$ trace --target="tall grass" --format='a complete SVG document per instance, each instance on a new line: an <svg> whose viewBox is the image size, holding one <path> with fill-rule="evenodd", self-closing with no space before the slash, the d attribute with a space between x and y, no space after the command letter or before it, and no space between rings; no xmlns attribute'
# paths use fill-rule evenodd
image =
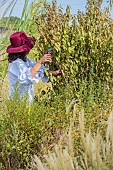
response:
<svg viewBox="0 0 113 170"><path fill-rule="evenodd" d="M105 170L109 170L113 169L113 121L113 112L111 112L109 116L108 121L106 132L106 138L104 138L99 130L94 134L91 134L91 132L85 133L84 128L84 113L82 112L79 117L79 124L81 140L80 143L81 147L78 151L78 156L75 156L74 151L74 147L72 135L72 132L70 137L69 135L69 140L72 142L69 142L67 146L56 145L54 149L54 152L48 151L48 154L44 155L43 158L44 160L42 161L35 155L32 160L32 169L39 170L75 170L73 169L80 170Z"/></svg>
<svg viewBox="0 0 113 170"><path fill-rule="evenodd" d="M26 101L20 101L16 95L14 100L8 101L4 99L1 104L0 117L0 147L1 153L0 157L1 163L3 169L13 170L21 168L22 169L26 169L30 167L31 158L34 154L38 156L37 160L41 159L41 162L44 158L43 155L46 155L46 165L48 161L52 161L51 166L58 166L57 168L61 167L65 169L65 166L71 168L75 165L82 168L86 167L93 167L94 162L98 168L99 164L98 166L95 162L99 160L103 164L107 164L112 167L112 162L110 165L111 160L112 148L112 118L111 108L103 108L100 106L94 106L92 113L83 111L79 102L74 99L71 101L65 101L64 103L63 95L56 96L54 93L50 95L48 89L45 92L47 93L42 95L42 93L39 88L38 93L38 97L31 107L26 107ZM106 134L107 118L108 121L108 129ZM55 150L55 154L53 151L55 145L58 145ZM108 118L110 112L111 113L109 119ZM56 155L59 157L57 161ZM49 156L47 154L49 150ZM53 153L51 157L51 152ZM47 166L49 170L50 167Z"/></svg>
<svg viewBox="0 0 113 170"><path fill-rule="evenodd" d="M20 25L23 25L20 23L23 23L23 19L25 19L24 15L25 15L26 12L28 12L27 7L28 9L28 4L29 0L25 0L24 3L25 3L24 6L21 18L19 25L16 25L15 26L16 21L13 26L12 24L11 26L9 25L10 17L11 16L16 4L17 4L17 1L19 0L12 0L7 2L7 0L2 0L2 2L0 2L0 7L2 8L3 12L1 14L0 19L1 19L8 13L9 17L6 22L6 28L8 25L9 29L8 31L4 30L3 35L5 36L1 37L0 38L0 45L1 43L0 50L0 64L1 62L0 69L0 77L1 81L0 83L3 82L5 76L6 76L8 64L7 59L6 49L9 44L9 37L13 31L13 27L14 29L15 27L16 26L16 29L19 30L18 27L19 29ZM22 29L24 29L23 27ZM5 68L4 66L5 64Z"/></svg>
<svg viewBox="0 0 113 170"><path fill-rule="evenodd" d="M24 3L23 8L21 10L21 17L19 21L14 23L13 25L9 25L10 18L12 15L13 11L15 7L18 3L20 1L16 0L12 0L8 1L6 0L2 0L2 2L0 2L0 7L2 8L3 12L1 14L0 19L1 19L7 15L8 15L6 23L6 28L8 25L8 31L4 30L3 35L5 36L1 37L0 38L0 45L1 43L0 50L0 64L1 62L0 69L0 78L3 82L4 77L6 76L7 70L4 66L5 64L7 68L7 58L6 49L10 42L9 41L9 36L14 32L13 28L17 29L15 30L18 31L24 31L28 34L35 37L37 35L38 29L37 25L34 23L33 19L33 15L37 15L40 14L40 16L43 12L43 7L44 9L43 2L44 4L45 0L33 0L31 4L30 2L32 1L26 0L21 3Z"/></svg>

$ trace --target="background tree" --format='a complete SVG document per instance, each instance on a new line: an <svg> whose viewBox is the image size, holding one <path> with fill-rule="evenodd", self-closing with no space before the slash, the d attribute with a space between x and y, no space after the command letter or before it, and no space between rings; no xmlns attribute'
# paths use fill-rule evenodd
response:
<svg viewBox="0 0 113 170"><path fill-rule="evenodd" d="M3 17L0 21L0 26L5 26L3 27L7 26L7 21L8 23L8 25L16 28L16 24L17 26L18 24L19 23L21 19L17 17L12 16L10 17Z"/></svg>

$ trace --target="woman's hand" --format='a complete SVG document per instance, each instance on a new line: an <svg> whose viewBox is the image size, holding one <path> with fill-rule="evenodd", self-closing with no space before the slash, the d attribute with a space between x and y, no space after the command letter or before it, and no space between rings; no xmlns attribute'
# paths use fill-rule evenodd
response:
<svg viewBox="0 0 113 170"><path fill-rule="evenodd" d="M64 73L63 70L60 69L55 71L49 70L47 71L53 74L52 75L56 76L60 76L59 75L63 77L64 77Z"/></svg>
<svg viewBox="0 0 113 170"><path fill-rule="evenodd" d="M52 57L50 53L46 54L33 66L30 71L33 79L34 77L35 76L37 71L40 69L41 65L42 64L46 62L47 62L51 63L52 61Z"/></svg>
<svg viewBox="0 0 113 170"><path fill-rule="evenodd" d="M47 54L46 54L39 60L41 64L42 64L46 62L47 62L51 63L52 61L52 57L50 53L49 53Z"/></svg>

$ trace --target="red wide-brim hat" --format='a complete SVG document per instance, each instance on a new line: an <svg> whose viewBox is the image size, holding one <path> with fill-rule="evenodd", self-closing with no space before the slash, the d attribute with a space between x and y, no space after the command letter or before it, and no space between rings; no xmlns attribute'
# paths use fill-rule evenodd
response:
<svg viewBox="0 0 113 170"><path fill-rule="evenodd" d="M10 43L11 43L7 48L6 52L9 53L13 53L26 52L30 51L34 46L36 41L36 39L32 37L28 37L25 33L26 32L21 31L20 32L16 32L11 35L10 38Z"/></svg>

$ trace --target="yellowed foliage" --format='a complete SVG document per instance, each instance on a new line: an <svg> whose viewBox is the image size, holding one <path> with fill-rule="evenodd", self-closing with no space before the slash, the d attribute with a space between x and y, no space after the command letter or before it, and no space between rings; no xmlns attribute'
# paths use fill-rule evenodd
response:
<svg viewBox="0 0 113 170"><path fill-rule="evenodd" d="M8 79L8 75L6 75L3 81L3 82L0 83L1 84L0 87L1 98L4 100L6 100L8 97L8 90L9 84Z"/></svg>

